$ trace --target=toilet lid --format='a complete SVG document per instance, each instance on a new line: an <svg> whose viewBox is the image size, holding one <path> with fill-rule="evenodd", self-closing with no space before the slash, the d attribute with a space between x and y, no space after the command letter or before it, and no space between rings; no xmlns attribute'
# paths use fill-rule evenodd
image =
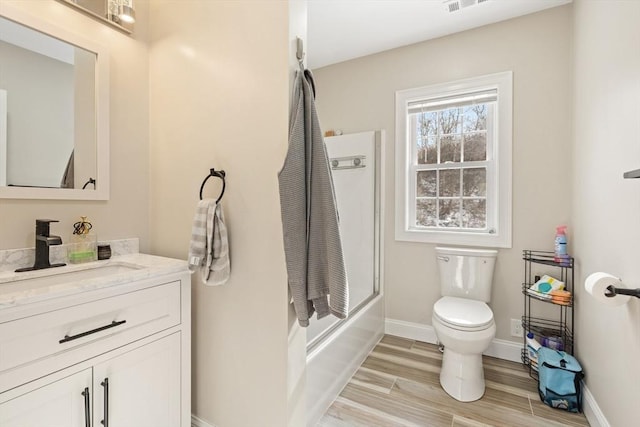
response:
<svg viewBox="0 0 640 427"><path fill-rule="evenodd" d="M479 301L462 298L452 297L443 297L434 304L433 313L441 322L451 325L458 329L471 329L475 330L482 329L489 326L493 321L493 313L486 303Z"/></svg>

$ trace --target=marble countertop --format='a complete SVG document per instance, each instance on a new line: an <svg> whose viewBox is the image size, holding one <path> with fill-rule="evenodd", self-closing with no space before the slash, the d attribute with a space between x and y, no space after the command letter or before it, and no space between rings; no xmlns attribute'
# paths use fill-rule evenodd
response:
<svg viewBox="0 0 640 427"><path fill-rule="evenodd" d="M188 271L187 261L138 253L130 253L114 256L110 259L77 264L71 264L61 267L17 273L12 270L14 266L0 265L0 310L12 307L93 290L116 286L134 281Z"/></svg>

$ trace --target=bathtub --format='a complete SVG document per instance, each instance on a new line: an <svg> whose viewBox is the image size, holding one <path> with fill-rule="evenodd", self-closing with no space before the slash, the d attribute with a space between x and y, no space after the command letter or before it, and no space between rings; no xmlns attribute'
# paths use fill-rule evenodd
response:
<svg viewBox="0 0 640 427"><path fill-rule="evenodd" d="M384 331L384 296L382 283L382 236L381 232L383 197L381 184L383 180L383 132L378 131L344 135L325 139L332 170L340 221L340 226L350 297L350 307L348 319L339 320L331 316L320 320L313 318L307 331L307 373L305 389L307 426L314 427L383 335Z"/></svg>

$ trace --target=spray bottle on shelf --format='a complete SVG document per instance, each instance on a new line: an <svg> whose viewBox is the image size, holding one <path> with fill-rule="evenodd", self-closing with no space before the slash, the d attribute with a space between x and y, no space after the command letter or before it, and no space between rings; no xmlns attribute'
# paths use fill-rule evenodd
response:
<svg viewBox="0 0 640 427"><path fill-rule="evenodd" d="M566 230L567 226L563 225L556 227L554 258L555 262L557 262L563 265L569 265L569 256L567 253L567 241Z"/></svg>

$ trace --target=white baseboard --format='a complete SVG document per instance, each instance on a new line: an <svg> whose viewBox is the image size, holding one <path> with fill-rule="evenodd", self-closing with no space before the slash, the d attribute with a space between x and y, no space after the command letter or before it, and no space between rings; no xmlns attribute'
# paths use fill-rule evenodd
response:
<svg viewBox="0 0 640 427"><path fill-rule="evenodd" d="M583 412L589 423L591 427L610 427L610 425L603 413L599 407L594 397L588 388L583 384Z"/></svg>
<svg viewBox="0 0 640 427"><path fill-rule="evenodd" d="M214 425L207 422L203 420L192 414L191 417L191 426L194 427L215 427Z"/></svg>
<svg viewBox="0 0 640 427"><path fill-rule="evenodd" d="M385 333L387 334L420 341L434 344L438 343L434 328L430 325L409 322L387 318L385 321ZM521 362L521 354L522 344L500 339L494 339L487 350L483 354L493 357L516 362Z"/></svg>
<svg viewBox="0 0 640 427"><path fill-rule="evenodd" d="M489 356L505 360L522 363L522 358L521 351L523 347L523 343L517 343L510 341L499 339L494 339L487 350L482 354Z"/></svg>
<svg viewBox="0 0 640 427"><path fill-rule="evenodd" d="M435 344L437 343L437 339L433 326L386 318L385 321L385 334L397 336L409 339Z"/></svg>

